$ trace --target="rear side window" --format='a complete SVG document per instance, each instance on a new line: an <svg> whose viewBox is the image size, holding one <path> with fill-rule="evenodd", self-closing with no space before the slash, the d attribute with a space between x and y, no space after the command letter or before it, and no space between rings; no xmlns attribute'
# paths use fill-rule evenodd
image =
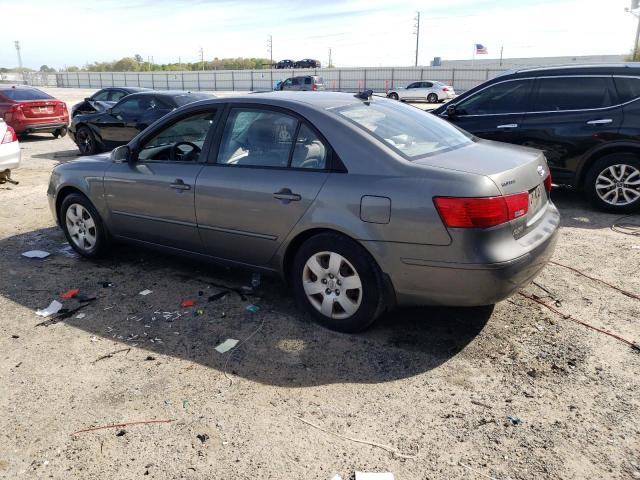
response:
<svg viewBox="0 0 640 480"><path fill-rule="evenodd" d="M109 99L111 101L119 101L126 96L127 96L127 92L120 90L114 90L110 92Z"/></svg>
<svg viewBox="0 0 640 480"><path fill-rule="evenodd" d="M312 79L309 77L308 77L304 79L304 83L306 84L310 84L312 83Z"/></svg>
<svg viewBox="0 0 640 480"><path fill-rule="evenodd" d="M53 99L53 97L39 90L34 88L30 89L20 88L16 88L14 89L0 89L0 94L12 100L18 101L29 100L46 100Z"/></svg>
<svg viewBox="0 0 640 480"><path fill-rule="evenodd" d="M614 77L614 80L616 87L618 95L618 103L624 103L636 99L640 97L640 78L626 77Z"/></svg>
<svg viewBox="0 0 640 480"><path fill-rule="evenodd" d="M539 78L537 93L530 110L534 112L578 110L610 107L613 103L609 86L609 78L605 77L558 77L556 78Z"/></svg>
<svg viewBox="0 0 640 480"><path fill-rule="evenodd" d="M520 113L526 111L531 90L534 82L530 80L517 80L515 81L508 81L495 84L485 89L465 100L461 101L458 105L461 114L474 115L501 114L512 113Z"/></svg>
<svg viewBox="0 0 640 480"><path fill-rule="evenodd" d="M104 90L97 93L93 96L93 100L96 101L106 101L109 99L110 91L108 90Z"/></svg>

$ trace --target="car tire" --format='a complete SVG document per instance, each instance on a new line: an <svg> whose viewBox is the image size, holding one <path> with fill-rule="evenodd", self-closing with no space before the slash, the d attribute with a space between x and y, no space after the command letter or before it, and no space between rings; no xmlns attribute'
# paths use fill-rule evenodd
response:
<svg viewBox="0 0 640 480"><path fill-rule="evenodd" d="M91 155L95 154L99 152L99 148L94 134L88 127L83 125L79 127L76 132L75 139L81 154L84 155Z"/></svg>
<svg viewBox="0 0 640 480"><path fill-rule="evenodd" d="M591 202L596 208L614 213L630 213L640 210L640 157L632 153L616 153L599 158L590 168L585 178L584 189L587 196Z"/></svg>
<svg viewBox="0 0 640 480"><path fill-rule="evenodd" d="M104 256L109 251L110 245L109 236L99 214L91 202L84 195L77 193L73 193L64 198L60 207L59 216L60 222L66 238L69 243L74 250L81 255L88 258L99 258Z"/></svg>
<svg viewBox="0 0 640 480"><path fill-rule="evenodd" d="M295 254L291 271L293 288L298 305L320 324L330 329L348 333L354 333L368 328L384 310L386 298L382 274L376 262L364 248L354 241L338 233L323 233L312 237L304 242Z"/></svg>
<svg viewBox="0 0 640 480"><path fill-rule="evenodd" d="M438 95L434 93L429 93L431 94L428 94L426 99L428 103L438 103L439 99L438 100Z"/></svg>
<svg viewBox="0 0 640 480"><path fill-rule="evenodd" d="M54 131L52 134L56 139L60 137L63 137L67 135L67 130L66 128L62 128Z"/></svg>
<svg viewBox="0 0 640 480"><path fill-rule="evenodd" d="M389 98L393 100L399 100L399 95L397 93L393 92L392 92L388 94L388 98Z"/></svg>

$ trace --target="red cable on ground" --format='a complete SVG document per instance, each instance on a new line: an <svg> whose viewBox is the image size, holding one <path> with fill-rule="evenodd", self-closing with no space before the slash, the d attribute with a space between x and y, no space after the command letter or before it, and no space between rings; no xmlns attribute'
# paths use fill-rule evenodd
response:
<svg viewBox="0 0 640 480"><path fill-rule="evenodd" d="M547 304L541 300L535 297L521 291L517 292L524 297L541 305L545 307L560 316L564 319L569 319L584 326L594 330L612 337L628 345L633 349L640 351L640 345L639 345L620 336L611 332L604 330L586 323L578 319L573 317L569 314L565 314L561 312L555 308Z"/></svg>
<svg viewBox="0 0 640 480"><path fill-rule="evenodd" d="M127 426L143 424L164 423L170 423L176 420L170 419L168 420L156 420L140 421L109 425L84 429L74 432L70 435L75 435L81 433L94 431L102 429L123 427Z"/></svg>
<svg viewBox="0 0 640 480"><path fill-rule="evenodd" d="M574 272L579 275L583 276L597 282L599 282L612 288L626 296L639 300L640 300L640 295L635 294L624 290L609 283L605 281L588 275L572 267L550 260L549 263L555 265L568 269Z"/></svg>

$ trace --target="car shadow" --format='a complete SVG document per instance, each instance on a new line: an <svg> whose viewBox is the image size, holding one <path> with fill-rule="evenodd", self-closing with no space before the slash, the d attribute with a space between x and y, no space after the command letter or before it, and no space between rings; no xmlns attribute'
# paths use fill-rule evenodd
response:
<svg viewBox="0 0 640 480"><path fill-rule="evenodd" d="M561 217L561 226L566 227L586 229L597 229L608 228L625 215L600 211L587 200L583 193L569 187L554 187L551 193L552 200L559 209Z"/></svg>
<svg viewBox="0 0 640 480"><path fill-rule="evenodd" d="M127 356L136 361L164 361L163 356L188 360L222 372L265 384L281 386L306 386L336 383L375 383L391 381L420 374L437 367L460 352L483 330L494 308L424 308L400 309L382 316L369 331L354 335L337 333L318 326L297 310L288 287L276 278L264 277L254 294L240 288L249 284L250 274L237 269L228 269L125 245L116 247L108 258L96 261L81 258L70 250L59 228L48 228L0 239L1 258L0 295L32 311L33 335L46 336L49 329L61 328L63 323L86 332L87 352L92 357L133 345L139 354ZM44 319L35 316L35 310L47 307L53 299L60 300L68 310L83 304L76 299L61 301L61 293L76 287L82 296L97 298L67 318L45 321L50 326L35 326ZM43 260L24 258L20 253L33 249L47 250L52 255ZM221 354L214 348L229 338L241 340L236 349ZM193 300L194 307L180 307L183 300ZM139 295L145 288L153 292L147 295Z"/></svg>
<svg viewBox="0 0 640 480"><path fill-rule="evenodd" d="M56 160L63 163L77 158L81 157L80 151L76 148L77 149L67 150L54 151L37 154L32 154L31 157L32 158L51 160Z"/></svg>

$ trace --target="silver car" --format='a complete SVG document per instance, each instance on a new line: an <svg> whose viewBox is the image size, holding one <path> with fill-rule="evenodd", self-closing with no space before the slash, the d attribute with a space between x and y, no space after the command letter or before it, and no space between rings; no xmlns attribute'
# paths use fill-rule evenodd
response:
<svg viewBox="0 0 640 480"><path fill-rule="evenodd" d="M48 189L50 208L75 251L91 259L105 254L112 241L127 241L171 252L280 275L291 286L300 306L326 327L349 332L365 329L384 311L397 305L479 306L499 302L527 283L543 268L553 252L560 217L549 196L551 182L545 158L540 151L478 139L427 112L388 99L342 93L272 92L238 97L200 101L175 110L109 154L82 158L54 167Z"/></svg>
<svg viewBox="0 0 640 480"><path fill-rule="evenodd" d="M412 83L405 87L392 89L387 92L387 97L394 100L411 101L418 101L432 103L436 103L449 100L455 98L456 94L452 86L436 81L421 81Z"/></svg>
<svg viewBox="0 0 640 480"><path fill-rule="evenodd" d="M11 170L19 168L21 157L21 152L19 142L16 134L13 128L9 126L0 117L0 183L5 183L9 178L10 180Z"/></svg>

